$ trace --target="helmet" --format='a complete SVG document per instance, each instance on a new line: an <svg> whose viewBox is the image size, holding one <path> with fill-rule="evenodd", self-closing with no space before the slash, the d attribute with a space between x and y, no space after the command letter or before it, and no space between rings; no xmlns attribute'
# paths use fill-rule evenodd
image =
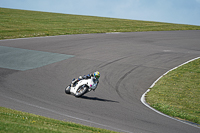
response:
<svg viewBox="0 0 200 133"><path fill-rule="evenodd" d="M93 74L96 79L99 79L100 75L101 74L97 71L95 72L93 73L95 74Z"/></svg>

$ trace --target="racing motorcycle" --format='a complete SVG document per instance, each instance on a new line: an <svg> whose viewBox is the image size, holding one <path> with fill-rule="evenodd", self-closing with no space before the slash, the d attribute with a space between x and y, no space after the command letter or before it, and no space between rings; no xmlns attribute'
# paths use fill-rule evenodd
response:
<svg viewBox="0 0 200 133"><path fill-rule="evenodd" d="M88 79L86 78L80 79L82 80L78 79L80 80L74 84L73 87L70 85L68 85L65 89L65 93L68 94L72 94L76 97L80 97L89 92L92 90L95 91L95 89L96 89L99 82L96 78L93 77L89 78Z"/></svg>

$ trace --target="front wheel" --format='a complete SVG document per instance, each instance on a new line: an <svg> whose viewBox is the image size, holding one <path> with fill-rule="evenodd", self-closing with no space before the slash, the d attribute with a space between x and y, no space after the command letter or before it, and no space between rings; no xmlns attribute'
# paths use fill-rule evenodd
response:
<svg viewBox="0 0 200 133"><path fill-rule="evenodd" d="M70 88L72 87L68 86L65 88L65 93L68 94L70 94Z"/></svg>
<svg viewBox="0 0 200 133"><path fill-rule="evenodd" d="M80 97L85 94L88 90L88 87L84 85L83 85L79 87L74 95L76 97Z"/></svg>

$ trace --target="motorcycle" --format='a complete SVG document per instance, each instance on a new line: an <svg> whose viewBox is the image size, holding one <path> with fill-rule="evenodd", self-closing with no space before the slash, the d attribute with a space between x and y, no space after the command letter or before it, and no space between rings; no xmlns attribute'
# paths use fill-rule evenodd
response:
<svg viewBox="0 0 200 133"><path fill-rule="evenodd" d="M68 85L65 89L65 93L68 94L72 94L76 97L80 97L89 92L92 90L95 91L95 89L96 89L99 82L96 78L92 77L88 79L84 79L80 80L73 85L73 87L70 85Z"/></svg>

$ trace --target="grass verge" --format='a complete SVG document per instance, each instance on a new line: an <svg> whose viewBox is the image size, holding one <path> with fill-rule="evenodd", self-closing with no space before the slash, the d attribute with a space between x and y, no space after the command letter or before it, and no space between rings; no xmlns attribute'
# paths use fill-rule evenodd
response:
<svg viewBox="0 0 200 133"><path fill-rule="evenodd" d="M189 25L177 24L165 23L146 21L140 21L124 19L120 19L100 17L86 16L75 15L63 14L43 12L30 11L11 9L4 8L0 8L0 39L23 38L27 37L50 36L58 35L77 34L101 33L114 32L127 32L150 31L158 31L181 30L200 30L200 26Z"/></svg>
<svg viewBox="0 0 200 133"><path fill-rule="evenodd" d="M115 133L115 132L103 129L95 128L81 125L69 122L66 122L48 118L28 113L17 111L9 109L2 107L0 107L0 132L2 133L6 132L4 133L13 132L11 133L20 132L39 133L56 133L61 132L74 133L74 132L79 133Z"/></svg>
<svg viewBox="0 0 200 133"><path fill-rule="evenodd" d="M170 72L158 81L148 94L147 92L146 100L152 107L170 116L190 121L195 123L200 124L200 59L197 59Z"/></svg>

